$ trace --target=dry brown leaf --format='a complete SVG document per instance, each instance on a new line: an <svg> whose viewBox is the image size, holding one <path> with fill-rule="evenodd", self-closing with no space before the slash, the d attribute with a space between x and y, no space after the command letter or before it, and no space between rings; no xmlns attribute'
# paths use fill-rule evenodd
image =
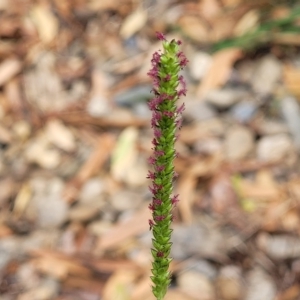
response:
<svg viewBox="0 0 300 300"><path fill-rule="evenodd" d="M89 278L85 278L73 277L69 276L63 283L65 284L63 285L70 289L75 289L79 290L90 291L99 295L100 294L102 294L103 290L103 283L98 279Z"/></svg>
<svg viewBox="0 0 300 300"><path fill-rule="evenodd" d="M40 38L43 43L48 43L52 42L57 35L58 29L59 29L59 25L58 21L54 15L51 11L51 7L47 5L37 5L33 7L33 8L30 15L34 24L35 24L37 30Z"/></svg>
<svg viewBox="0 0 300 300"><path fill-rule="evenodd" d="M127 300L132 298L130 296L131 292L132 288L131 288L134 283L134 282L139 274L131 270L119 270L119 271L112 275L109 279L104 288L103 295L103 299L106 300Z"/></svg>
<svg viewBox="0 0 300 300"><path fill-rule="evenodd" d="M216 0L203 0L199 2L199 8L202 16L208 21L213 21L213 19L217 17L222 11L221 10L220 2Z"/></svg>
<svg viewBox="0 0 300 300"><path fill-rule="evenodd" d="M221 213L225 213L230 209L237 205L237 198L231 183L230 176L228 173L224 172L222 173L217 173L215 177L213 179L210 186L210 193L212 198L211 202L211 206L214 212L221 214Z"/></svg>
<svg viewBox="0 0 300 300"><path fill-rule="evenodd" d="M237 48L232 48L228 49L224 49L214 54L211 65L207 73L204 77L196 92L197 96L201 98L204 98L208 91L212 89L217 88L225 84L229 77L234 63L240 58L242 57L242 53L241 49Z"/></svg>
<svg viewBox="0 0 300 300"><path fill-rule="evenodd" d="M297 300L297 299L300 294L300 286L297 284L294 285L290 287L279 295L278 300Z"/></svg>
<svg viewBox="0 0 300 300"><path fill-rule="evenodd" d="M113 177L117 180L126 180L126 178L130 169L134 163L138 154L136 146L138 135L137 128L133 127L128 127L121 133L116 144L112 154L111 171Z"/></svg>
<svg viewBox="0 0 300 300"><path fill-rule="evenodd" d="M122 24L120 31L120 34L124 40L129 38L143 28L147 21L147 13L146 11L142 9L138 9L131 14L126 18Z"/></svg>
<svg viewBox="0 0 300 300"><path fill-rule="evenodd" d="M297 97L300 98L300 69L294 67L290 65L286 64L283 68L283 80L286 87L288 91Z"/></svg>
<svg viewBox="0 0 300 300"><path fill-rule="evenodd" d="M235 27L233 32L234 36L240 36L254 29L259 23L259 19L260 15L258 10L257 10L254 9L249 11L245 14L242 17L238 22Z"/></svg>
<svg viewBox="0 0 300 300"><path fill-rule="evenodd" d="M73 275L71 276L86 277L91 277L92 273L87 267L83 266L81 262L60 252L50 251L42 249L39 249L31 251L31 255L37 258L33 259L35 265L37 269L44 273L49 274L60 279L64 279L68 276Z"/></svg>
<svg viewBox="0 0 300 300"><path fill-rule="evenodd" d="M179 203L178 208L180 212L181 216L183 220L186 224L191 224L193 220L193 213L194 193L197 182L197 178L193 173L187 172L186 174L182 174L178 182L178 186L177 191L179 195L181 201Z"/></svg>
<svg viewBox="0 0 300 300"><path fill-rule="evenodd" d="M22 69L22 65L20 61L16 59L7 59L0 64L0 86L1 86L11 79L13 77L18 74L21 70Z"/></svg>
<svg viewBox="0 0 300 300"><path fill-rule="evenodd" d="M31 187L28 183L24 183L18 193L14 202L13 212L14 214L17 218L21 216L24 212L28 205L32 195L32 191Z"/></svg>
<svg viewBox="0 0 300 300"><path fill-rule="evenodd" d="M81 168L80 170L73 180L68 183L65 188L64 193L64 199L68 202L73 202L77 195L79 190L84 182L98 172L109 157L115 143L115 139L113 135L109 134L103 134L99 139L99 141L96 146L94 152L92 152L89 158Z"/></svg>
<svg viewBox="0 0 300 300"><path fill-rule="evenodd" d="M98 251L103 251L112 247L118 246L121 243L128 238L141 234L148 230L149 230L148 220L151 218L151 214L147 206L145 206L134 214L129 220L123 222L119 222L100 239L97 247Z"/></svg>
<svg viewBox="0 0 300 300"><path fill-rule="evenodd" d="M2 238L13 234L13 231L8 227L4 225L0 224L0 238Z"/></svg>
<svg viewBox="0 0 300 300"><path fill-rule="evenodd" d="M198 42L208 42L209 38L209 34L207 26L205 24L199 17L191 15L183 15L178 21L180 27L183 32L189 37L194 40Z"/></svg>

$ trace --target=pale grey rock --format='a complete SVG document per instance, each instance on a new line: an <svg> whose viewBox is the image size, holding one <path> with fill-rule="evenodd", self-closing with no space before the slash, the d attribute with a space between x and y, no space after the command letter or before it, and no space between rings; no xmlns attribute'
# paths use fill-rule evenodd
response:
<svg viewBox="0 0 300 300"><path fill-rule="evenodd" d="M258 236L257 240L257 244L260 249L264 251L267 255L273 259L285 259L298 258L300 255L300 242L298 237L285 234L281 235L270 235L263 233Z"/></svg>
<svg viewBox="0 0 300 300"><path fill-rule="evenodd" d="M277 58L272 55L269 55L264 57L258 62L251 79L251 83L253 88L255 92L265 95L270 94L273 92L276 85L281 78L282 74L282 64Z"/></svg>
<svg viewBox="0 0 300 300"><path fill-rule="evenodd" d="M31 201L27 210L28 216L36 219L38 225L42 228L53 228L57 227L61 225L66 221L68 209L68 205L63 198L62 192L63 194L64 183L60 179L56 178L51 179L41 178L34 178L31 182L32 190L33 188L34 195Z"/></svg>
<svg viewBox="0 0 300 300"><path fill-rule="evenodd" d="M263 119L257 122L256 123L256 128L260 135L268 135L285 134L289 133L289 130L287 126L284 122L278 120L268 119Z"/></svg>
<svg viewBox="0 0 300 300"><path fill-rule="evenodd" d="M199 295L201 295L201 299L204 300L215 300L215 294L213 286L211 281L206 277L204 275L192 270L191 270L184 272L178 276L177 280L179 286L182 291L185 291L186 294L191 296L194 297L199 297Z"/></svg>
<svg viewBox="0 0 300 300"><path fill-rule="evenodd" d="M197 101L197 99L188 98L186 102L185 100L185 105L184 118L188 119L192 121L201 121L213 118L217 115L216 111L212 106L205 102L201 101Z"/></svg>
<svg viewBox="0 0 300 300"><path fill-rule="evenodd" d="M212 56L205 52L196 52L189 58L190 62L189 63L189 67L190 73L193 79L196 80L201 80L204 76L208 70L211 65L212 61Z"/></svg>
<svg viewBox="0 0 300 300"><path fill-rule="evenodd" d="M230 113L232 117L236 120L241 123L246 123L250 121L254 116L257 111L257 105L252 101L244 101L239 103L238 103L231 108Z"/></svg>
<svg viewBox="0 0 300 300"><path fill-rule="evenodd" d="M288 156L294 153L293 149L294 150L292 141L290 137L288 135L284 134L278 134L276 135L263 137L258 143L257 146L257 158L262 161L269 162L277 162L284 159Z"/></svg>
<svg viewBox="0 0 300 300"><path fill-rule="evenodd" d="M281 108L282 114L293 138L295 146L300 150L300 107L298 101L293 97L287 97L281 100Z"/></svg>
<svg viewBox="0 0 300 300"><path fill-rule="evenodd" d="M108 98L102 95L98 94L92 96L89 101L87 105L87 113L93 117L102 117L106 115L111 112L111 105Z"/></svg>
<svg viewBox="0 0 300 300"><path fill-rule="evenodd" d="M252 132L246 127L239 126L235 126L231 128L226 132L224 145L226 158L231 161L244 159L245 158L249 155L254 148L254 136Z"/></svg>
<svg viewBox="0 0 300 300"><path fill-rule="evenodd" d="M227 241L226 234L217 230L213 225L205 224L199 223L201 224L195 224L183 226L174 226L174 230L172 234L172 239L173 245L171 251L171 256L175 259L182 260L180 259L185 259L191 256L202 257L208 257L216 259L216 260L224 258L229 247Z"/></svg>
<svg viewBox="0 0 300 300"><path fill-rule="evenodd" d="M84 222L89 220L95 217L99 214L100 210L100 207L95 205L76 205L69 210L68 215L68 219L72 221L79 222Z"/></svg>
<svg viewBox="0 0 300 300"><path fill-rule="evenodd" d="M226 88L224 89L217 89L209 91L206 96L205 101L219 109L225 109L229 108L233 105L247 97L248 95L247 91L246 91L242 89L236 89Z"/></svg>
<svg viewBox="0 0 300 300"><path fill-rule="evenodd" d="M118 211L124 211L136 208L142 201L143 200L140 194L138 193L126 190L122 190L112 195L110 199L110 202L114 208Z"/></svg>
<svg viewBox="0 0 300 300"><path fill-rule="evenodd" d="M244 300L274 300L276 296L276 285L273 279L262 269L258 267L254 268L256 269L251 270L248 274L246 282L246 294Z"/></svg>
<svg viewBox="0 0 300 300"><path fill-rule="evenodd" d="M103 196L105 189L105 184L101 178L97 177L90 179L86 181L82 187L79 195L79 199L78 199L80 203L87 203L85 204L96 202L103 202Z"/></svg>

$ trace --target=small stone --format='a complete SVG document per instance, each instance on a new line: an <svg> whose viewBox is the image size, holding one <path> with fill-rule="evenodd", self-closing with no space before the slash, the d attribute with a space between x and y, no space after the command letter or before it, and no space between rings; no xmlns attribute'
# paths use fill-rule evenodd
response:
<svg viewBox="0 0 300 300"><path fill-rule="evenodd" d="M140 86L136 86L133 88L128 89L119 93L115 95L114 99L117 104L121 106L133 106L137 103L145 100L151 98L151 94L150 92L152 88L152 86L146 85L142 85Z"/></svg>
<svg viewBox="0 0 300 300"><path fill-rule="evenodd" d="M258 267L250 271L247 277L246 284L247 289L246 290L245 300L274 300L276 296L276 285L273 279L264 271L260 268Z"/></svg>
<svg viewBox="0 0 300 300"><path fill-rule="evenodd" d="M49 141L43 133L42 133L35 138L36 139L32 139L25 149L25 156L28 162L35 163L41 167L47 169L52 169L56 168L59 164L61 160L61 156L58 150L51 148L51 145Z"/></svg>
<svg viewBox="0 0 300 300"><path fill-rule="evenodd" d="M245 90L237 89L231 89L227 88L225 89L217 89L209 91L206 97L206 101L214 106L219 109L225 109L229 108L236 103L240 101L244 98L247 97L247 93Z"/></svg>
<svg viewBox="0 0 300 300"><path fill-rule="evenodd" d="M14 124L12 129L16 136L22 140L24 140L28 139L31 133L31 128L28 122L22 121L18 121L15 123Z"/></svg>
<svg viewBox="0 0 300 300"><path fill-rule="evenodd" d="M246 123L250 121L254 116L257 110L257 106L254 102L248 101L243 101L245 102L236 103L238 104L234 105L230 111L230 113L234 119L241 123Z"/></svg>
<svg viewBox="0 0 300 300"><path fill-rule="evenodd" d="M96 221L91 223L88 227L88 231L92 234L97 236L100 237L108 232L112 227L112 223L107 221L102 221L102 220L100 221Z"/></svg>
<svg viewBox="0 0 300 300"><path fill-rule="evenodd" d="M218 292L218 294L221 300L237 300L242 299L242 292L244 289L243 285L242 270L238 267L233 265L229 265L224 267L220 270L220 273L216 281L216 288Z"/></svg>
<svg viewBox="0 0 300 300"><path fill-rule="evenodd" d="M59 290L59 286L58 282L54 279L50 278L46 278L42 279L38 287L32 289L23 293L18 296L17 300L30 300L34 299L37 300L41 300L54 299L57 295Z"/></svg>
<svg viewBox="0 0 300 300"><path fill-rule="evenodd" d="M214 280L216 277L218 272L215 266L208 261L203 259L199 259L201 260L188 260L184 265L185 268L191 270L192 270L204 275L207 278L211 280Z"/></svg>
<svg viewBox="0 0 300 300"><path fill-rule="evenodd" d="M75 139L73 134L61 121L57 120L52 120L47 123L45 131L47 137L50 142L59 148L65 151L70 152L75 150L76 146Z"/></svg>
<svg viewBox="0 0 300 300"><path fill-rule="evenodd" d="M300 130L299 132L300 126L300 108L299 104L295 98L293 97L287 97L281 100L281 109L283 116L291 134L292 134L294 141L295 145L299 150L300 148Z"/></svg>
<svg viewBox="0 0 300 300"><path fill-rule="evenodd" d="M79 197L79 202L88 204L89 203L98 202L96 201L102 202L104 189L105 189L105 185L103 181L101 178L95 177L96 178L92 178L85 182L80 192Z"/></svg>
<svg viewBox="0 0 300 300"><path fill-rule="evenodd" d="M68 219L72 220L70 221L85 222L97 216L98 215L100 210L99 207L89 206L82 205L78 205L76 206L71 208L68 214Z"/></svg>
<svg viewBox="0 0 300 300"><path fill-rule="evenodd" d="M87 113L93 117L102 117L108 114L111 110L111 106L108 99L102 95L98 94L96 94L90 99L87 105Z"/></svg>
<svg viewBox="0 0 300 300"><path fill-rule="evenodd" d="M171 251L171 255L174 259L183 260L191 256L195 255L199 255L202 257L214 257L215 259L219 259L224 258L228 248L225 233L219 231L209 223L204 224L200 223L187 226L179 226L175 228L175 224L171 240L173 244ZM205 240L205 243L202 241Z"/></svg>
<svg viewBox="0 0 300 300"><path fill-rule="evenodd" d="M110 200L112 205L116 210L120 211L124 211L135 208L141 203L142 199L139 193L137 193L130 191L122 190L112 195Z"/></svg>
<svg viewBox="0 0 300 300"><path fill-rule="evenodd" d="M234 126L228 130L225 136L225 141L224 145L225 149L225 154L228 160L234 161L235 160L240 160L246 158L254 148L254 136L253 134L248 128L240 126Z"/></svg>
<svg viewBox="0 0 300 300"><path fill-rule="evenodd" d="M34 192L34 196L29 205L26 212L29 218L36 218L39 226L43 228L54 228L59 226L65 221L67 216L68 206L64 200L62 196L63 189L64 185L62 181L58 178L50 179L35 178L31 181L31 185Z"/></svg>
<svg viewBox="0 0 300 300"><path fill-rule="evenodd" d="M191 58L190 59L189 67L192 78L196 80L201 80L204 76L208 70L211 65L212 61L212 57L208 54L204 52L198 52L194 54L193 54Z"/></svg>
<svg viewBox="0 0 300 300"><path fill-rule="evenodd" d="M179 275L177 281L178 279L178 284L181 290L185 292L188 295L195 297L199 297L199 295L201 295L201 299L204 300L213 300L215 299L215 295L213 287L211 281L203 275L195 271L188 271Z"/></svg>
<svg viewBox="0 0 300 300"><path fill-rule="evenodd" d="M201 101L197 101L197 98L196 100L191 98L192 99L187 99L187 101L185 101L185 108L184 117L191 120L192 121L201 121L209 119L216 117L216 112L213 107L208 104L208 103Z"/></svg>
<svg viewBox="0 0 300 300"><path fill-rule="evenodd" d="M288 127L282 121L276 120L264 119L260 119L262 120L257 121L255 125L259 134L262 135L270 135L283 134L287 134L289 131Z"/></svg>
<svg viewBox="0 0 300 300"><path fill-rule="evenodd" d="M271 55L267 55L259 61L257 66L254 71L251 79L251 83L253 88L255 92L260 93L265 95L273 93L275 87L277 83L281 79L282 73L282 63L275 57Z"/></svg>
<svg viewBox="0 0 300 300"><path fill-rule="evenodd" d="M274 235L272 236L265 233L261 233L257 238L257 244L260 249L264 251L267 255L273 259L278 260L298 258L300 255L300 242L297 237L285 234L281 235Z"/></svg>
<svg viewBox="0 0 300 300"><path fill-rule="evenodd" d="M278 134L276 135L263 137L258 143L257 148L257 156L259 160L267 162L277 162L285 158L290 155L293 151L294 153L293 144L291 139L288 135L282 134Z"/></svg>
<svg viewBox="0 0 300 300"><path fill-rule="evenodd" d="M215 138L211 137L213 138L208 138L199 140L199 141L194 144L194 148L196 152L206 155L212 155L221 152L223 148L222 141L221 143L220 139Z"/></svg>

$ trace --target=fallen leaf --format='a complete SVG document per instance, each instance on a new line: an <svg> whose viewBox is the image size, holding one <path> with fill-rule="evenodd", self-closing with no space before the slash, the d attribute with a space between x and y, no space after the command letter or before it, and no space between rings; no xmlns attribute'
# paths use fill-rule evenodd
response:
<svg viewBox="0 0 300 300"><path fill-rule="evenodd" d="M141 234L149 230L148 220L152 217L147 205L134 214L129 220L123 222L119 222L110 230L104 235L100 239L97 247L98 251L103 251L112 247L118 246L121 243L128 238L134 236Z"/></svg>
<svg viewBox="0 0 300 300"><path fill-rule="evenodd" d="M47 5L37 5L33 7L33 8L30 15L35 25L38 32L40 38L42 42L47 44L48 43L52 42L57 35L57 34L59 27L58 21L55 16L51 11L51 7Z"/></svg>
<svg viewBox="0 0 300 300"><path fill-rule="evenodd" d="M46 128L46 135L50 142L57 146L59 148L68 152L74 151L76 146L74 136L70 129L65 126L61 121L55 119L48 122Z"/></svg>
<svg viewBox="0 0 300 300"><path fill-rule="evenodd" d="M124 21L120 30L120 34L122 38L127 39L129 38L141 29L143 28L147 21L147 14L146 10L138 9L128 16Z"/></svg>
<svg viewBox="0 0 300 300"><path fill-rule="evenodd" d="M20 61L16 59L7 59L1 63L0 66L0 86L2 86L4 84L20 72L22 68L22 65Z"/></svg>
<svg viewBox="0 0 300 300"><path fill-rule="evenodd" d="M260 18L259 11L254 9L247 12L247 13L243 15L241 19L239 20L234 29L234 36L240 36L254 29L259 23L259 16Z"/></svg>
<svg viewBox="0 0 300 300"><path fill-rule="evenodd" d="M219 87L226 83L230 75L233 65L238 59L242 57L242 53L241 49L237 48L231 48L229 49L225 49L218 52L213 55L212 59L212 63L211 65L199 86L196 93L198 97L203 99L209 90Z"/></svg>
<svg viewBox="0 0 300 300"><path fill-rule="evenodd" d="M288 91L294 95L299 98L300 96L300 69L298 68L293 67L292 65L286 64L285 64L283 68L283 80L286 87Z"/></svg>

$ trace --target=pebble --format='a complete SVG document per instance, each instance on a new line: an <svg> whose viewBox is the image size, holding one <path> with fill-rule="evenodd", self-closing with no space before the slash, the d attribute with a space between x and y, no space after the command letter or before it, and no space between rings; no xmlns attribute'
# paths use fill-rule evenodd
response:
<svg viewBox="0 0 300 300"><path fill-rule="evenodd" d="M89 101L87 105L87 111L90 116L95 117L102 117L106 115L111 112L111 104L110 104L108 99L104 96L99 94L95 94L97 95L92 96Z"/></svg>
<svg viewBox="0 0 300 300"><path fill-rule="evenodd" d="M243 284L242 269L236 266L232 265L227 265L229 266L222 267L220 271L219 275L216 281L216 290L218 291L218 295L221 300L237 300L242 299L242 292L244 289Z"/></svg>
<svg viewBox="0 0 300 300"><path fill-rule="evenodd" d="M293 97L287 97L281 100L281 111L286 123L293 138L295 146L296 146L299 151L300 149L300 107L298 101Z"/></svg>
<svg viewBox="0 0 300 300"><path fill-rule="evenodd" d="M112 195L110 199L110 202L114 208L115 209L119 211L124 211L135 208L141 203L142 199L141 195L138 193L127 190L122 190Z"/></svg>
<svg viewBox="0 0 300 300"><path fill-rule="evenodd" d="M218 272L215 266L208 261L203 259L199 259L201 260L189 260L185 263L184 268L187 269L195 271L202 274L203 275L210 280L214 280L216 277Z"/></svg>
<svg viewBox="0 0 300 300"><path fill-rule="evenodd" d="M139 102L152 98L152 94L150 92L152 88L152 86L148 85L139 85L141 86L136 86L132 88L122 91L114 96L114 100L117 105L129 107L133 106Z"/></svg>
<svg viewBox="0 0 300 300"><path fill-rule="evenodd" d="M230 113L232 117L236 120L241 123L246 123L250 121L254 116L257 111L257 106L254 102L250 101L245 101L238 103L231 108Z"/></svg>
<svg viewBox="0 0 300 300"><path fill-rule="evenodd" d="M102 221L96 221L91 223L88 227L88 231L92 234L97 236L100 237L109 231L112 227L112 223L111 222L100 220Z"/></svg>
<svg viewBox="0 0 300 300"><path fill-rule="evenodd" d="M68 213L68 219L72 221L81 222L85 222L90 220L97 216L99 214L100 208L93 205L94 206L88 205L78 205L71 208Z"/></svg>
<svg viewBox="0 0 300 300"><path fill-rule="evenodd" d="M287 128L286 124L281 121L272 119L262 119L257 122L256 123L255 125L260 135L270 135L283 134L287 134L289 131L288 126Z"/></svg>
<svg viewBox="0 0 300 300"><path fill-rule="evenodd" d="M40 282L39 286L23 293L17 297L17 300L31 300L33 299L38 300L42 300L53 299L58 295L59 289L59 285L57 281L54 279L49 277L47 278L43 278Z"/></svg>
<svg viewBox="0 0 300 300"><path fill-rule="evenodd" d="M225 233L221 233L218 229L209 224L203 224L199 223L201 224L196 224L174 227L174 230L172 234L172 239L173 245L171 251L171 255L174 259L183 260L189 257L194 255L204 257L210 257L216 259L222 259L225 255L227 250L227 245Z"/></svg>
<svg viewBox="0 0 300 300"><path fill-rule="evenodd" d="M101 178L97 177L89 179L85 182L81 189L78 199L80 203L84 203L86 204L96 202L101 202L105 199L103 199L103 195L105 188L105 184Z"/></svg>
<svg viewBox="0 0 300 300"><path fill-rule="evenodd" d="M37 224L42 228L53 228L57 227L61 225L65 222L67 217L68 207L67 203L63 200L62 194L64 185L61 179L55 178L50 179L44 178L33 178L30 183L34 192L34 195L29 204L27 211L28 217L31 218L33 217L37 219Z"/></svg>
<svg viewBox="0 0 300 300"><path fill-rule="evenodd" d="M205 102L201 101L197 101L197 99L189 98L185 102L185 107L184 118L185 118L191 121L201 121L209 119L216 117L216 112L214 108L212 106Z"/></svg>
<svg viewBox="0 0 300 300"><path fill-rule="evenodd" d="M67 152L71 152L75 150L76 147L75 138L73 134L69 128L64 125L61 121L57 120L52 120L47 123L45 131L47 137L50 142L59 148Z"/></svg>
<svg viewBox="0 0 300 300"><path fill-rule="evenodd" d="M57 149L53 149L51 144L49 140L47 138L45 134L42 133L30 141L27 146L25 150L25 158L26 158L28 162L34 163L45 169L53 169L57 167L60 163L61 161L61 156L58 150Z"/></svg>
<svg viewBox="0 0 300 300"><path fill-rule="evenodd" d="M278 260L285 259L298 258L300 255L300 242L297 237L285 234L281 235L269 235L265 233L261 233L257 238L257 243L258 247L266 253L270 258Z"/></svg>
<svg viewBox="0 0 300 300"><path fill-rule="evenodd" d="M8 236L10 237L2 237L0 240L0 274L2 273L4 269L7 265L12 259L16 259L19 255L18 251L20 246L20 244L19 239L18 239L13 236Z"/></svg>
<svg viewBox="0 0 300 300"><path fill-rule="evenodd" d="M206 96L206 102L214 106L219 109L227 109L243 99L243 98L247 97L248 93L245 90L241 89L234 89L226 88L224 89L217 89L209 91Z"/></svg>
<svg viewBox="0 0 300 300"><path fill-rule="evenodd" d="M282 73L282 64L277 58L272 55L267 55L258 62L256 67L251 78L251 84L255 92L266 95L267 94L271 94L274 90L277 83L281 79Z"/></svg>
<svg viewBox="0 0 300 300"><path fill-rule="evenodd" d="M225 154L228 160L232 161L237 160L241 160L247 157L251 152L254 148L254 136L252 132L246 127L239 126L236 126L232 127L226 132L225 137L224 148L225 146Z"/></svg>
<svg viewBox="0 0 300 300"><path fill-rule="evenodd" d="M276 296L276 285L272 278L268 275L265 271L258 267L254 268L256 269L251 270L248 274L246 282L247 289L246 290L245 300L274 300Z"/></svg>
<svg viewBox="0 0 300 300"><path fill-rule="evenodd" d="M277 162L284 159L290 154L293 152L293 144L291 139L288 135L284 134L276 134L278 135L268 136L263 137L258 141L257 148L257 156L259 160L267 162Z"/></svg>
<svg viewBox="0 0 300 300"><path fill-rule="evenodd" d="M196 80L200 80L204 77L208 70L211 65L212 61L212 57L208 53L202 52L195 52L190 59L189 67L190 73L193 79Z"/></svg>
<svg viewBox="0 0 300 300"><path fill-rule="evenodd" d="M178 284L181 290L185 292L186 294L196 298L194 299L198 299L199 295L201 295L201 300L213 300L215 299L215 295L213 287L211 281L202 274L201 274L196 271L190 270L185 272L184 272L178 276L177 281L178 279Z"/></svg>

